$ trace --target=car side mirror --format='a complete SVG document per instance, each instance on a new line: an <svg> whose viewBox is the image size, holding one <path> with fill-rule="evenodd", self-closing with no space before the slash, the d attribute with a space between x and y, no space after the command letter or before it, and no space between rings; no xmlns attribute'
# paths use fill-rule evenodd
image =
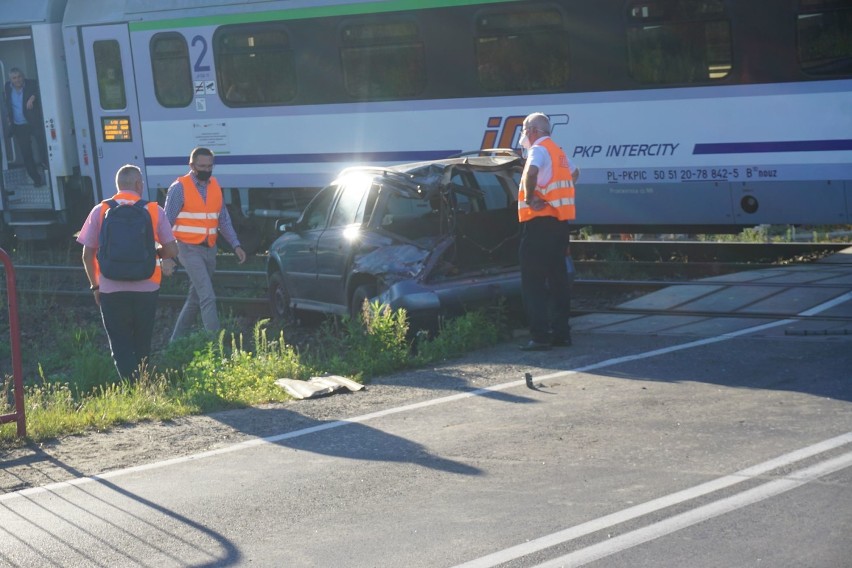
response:
<svg viewBox="0 0 852 568"><path fill-rule="evenodd" d="M276 223L276 233L294 232L296 229L297 221L287 220L289 221L279 220Z"/></svg>

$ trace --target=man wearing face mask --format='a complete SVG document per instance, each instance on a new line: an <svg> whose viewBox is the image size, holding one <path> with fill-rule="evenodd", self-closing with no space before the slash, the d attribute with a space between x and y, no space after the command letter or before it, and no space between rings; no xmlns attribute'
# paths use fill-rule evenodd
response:
<svg viewBox="0 0 852 568"><path fill-rule="evenodd" d="M190 281L188 296L176 323L171 339L173 341L187 334L192 327L199 312L205 329L213 334L220 330L212 279L216 264L216 241L219 230L232 247L241 265L246 259L246 254L241 246L224 201L221 188L212 174L214 159L213 152L209 148L197 147L190 153L190 172L176 180L169 188L164 208L178 245L178 260L186 271ZM174 264L164 262L163 268L167 275L174 269Z"/></svg>
<svg viewBox="0 0 852 568"><path fill-rule="evenodd" d="M526 351L543 351L555 346L571 346L569 321L570 309L570 291L565 255L569 240L569 222L575 218L575 193L574 182L579 176L579 170L572 168L564 151L550 138L551 128L548 116L538 112L525 117L520 143L529 152L519 186L518 213L521 226L520 257L522 298L529 326L531 339L519 349Z"/></svg>

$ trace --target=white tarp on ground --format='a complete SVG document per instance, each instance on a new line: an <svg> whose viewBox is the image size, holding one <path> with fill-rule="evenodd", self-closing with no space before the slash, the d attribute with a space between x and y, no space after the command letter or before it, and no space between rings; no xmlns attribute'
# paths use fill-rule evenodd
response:
<svg viewBox="0 0 852 568"><path fill-rule="evenodd" d="M287 393L297 399L301 399L312 398L327 395L341 389L346 389L350 391L358 391L363 389L364 385L358 383L344 377L335 375L320 377L313 377L306 381L283 378L275 380L275 384L285 389Z"/></svg>

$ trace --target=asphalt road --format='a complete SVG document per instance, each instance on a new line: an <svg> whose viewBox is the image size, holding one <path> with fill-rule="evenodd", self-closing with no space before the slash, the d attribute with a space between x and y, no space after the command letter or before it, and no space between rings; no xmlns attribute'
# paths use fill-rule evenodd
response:
<svg viewBox="0 0 852 568"><path fill-rule="evenodd" d="M846 338L758 337L747 333L726 340L603 334L577 337L572 349L519 355L507 346L482 353L483 366L435 369L435 392L425 399L335 421L316 421L294 430L199 455L0 496L0 566L224 566L409 567L504 566L689 567L750 566L839 568L852 565L852 341ZM451 388L460 373L480 373L473 386ZM533 389L524 384L523 372L533 373ZM370 389L346 397L371 396Z"/></svg>

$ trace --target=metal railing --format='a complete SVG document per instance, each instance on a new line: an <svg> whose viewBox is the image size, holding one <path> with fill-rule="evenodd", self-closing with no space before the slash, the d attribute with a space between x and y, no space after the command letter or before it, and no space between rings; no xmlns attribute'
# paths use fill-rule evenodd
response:
<svg viewBox="0 0 852 568"><path fill-rule="evenodd" d="M8 253L0 247L0 260L5 265L6 279L6 288L8 299L9 325L11 356L13 370L14 394L14 400L15 412L0 415L0 424L11 422L17 422L17 435L22 438L26 436L26 429L22 364L20 340L20 325L18 315L18 302L14 268Z"/></svg>

